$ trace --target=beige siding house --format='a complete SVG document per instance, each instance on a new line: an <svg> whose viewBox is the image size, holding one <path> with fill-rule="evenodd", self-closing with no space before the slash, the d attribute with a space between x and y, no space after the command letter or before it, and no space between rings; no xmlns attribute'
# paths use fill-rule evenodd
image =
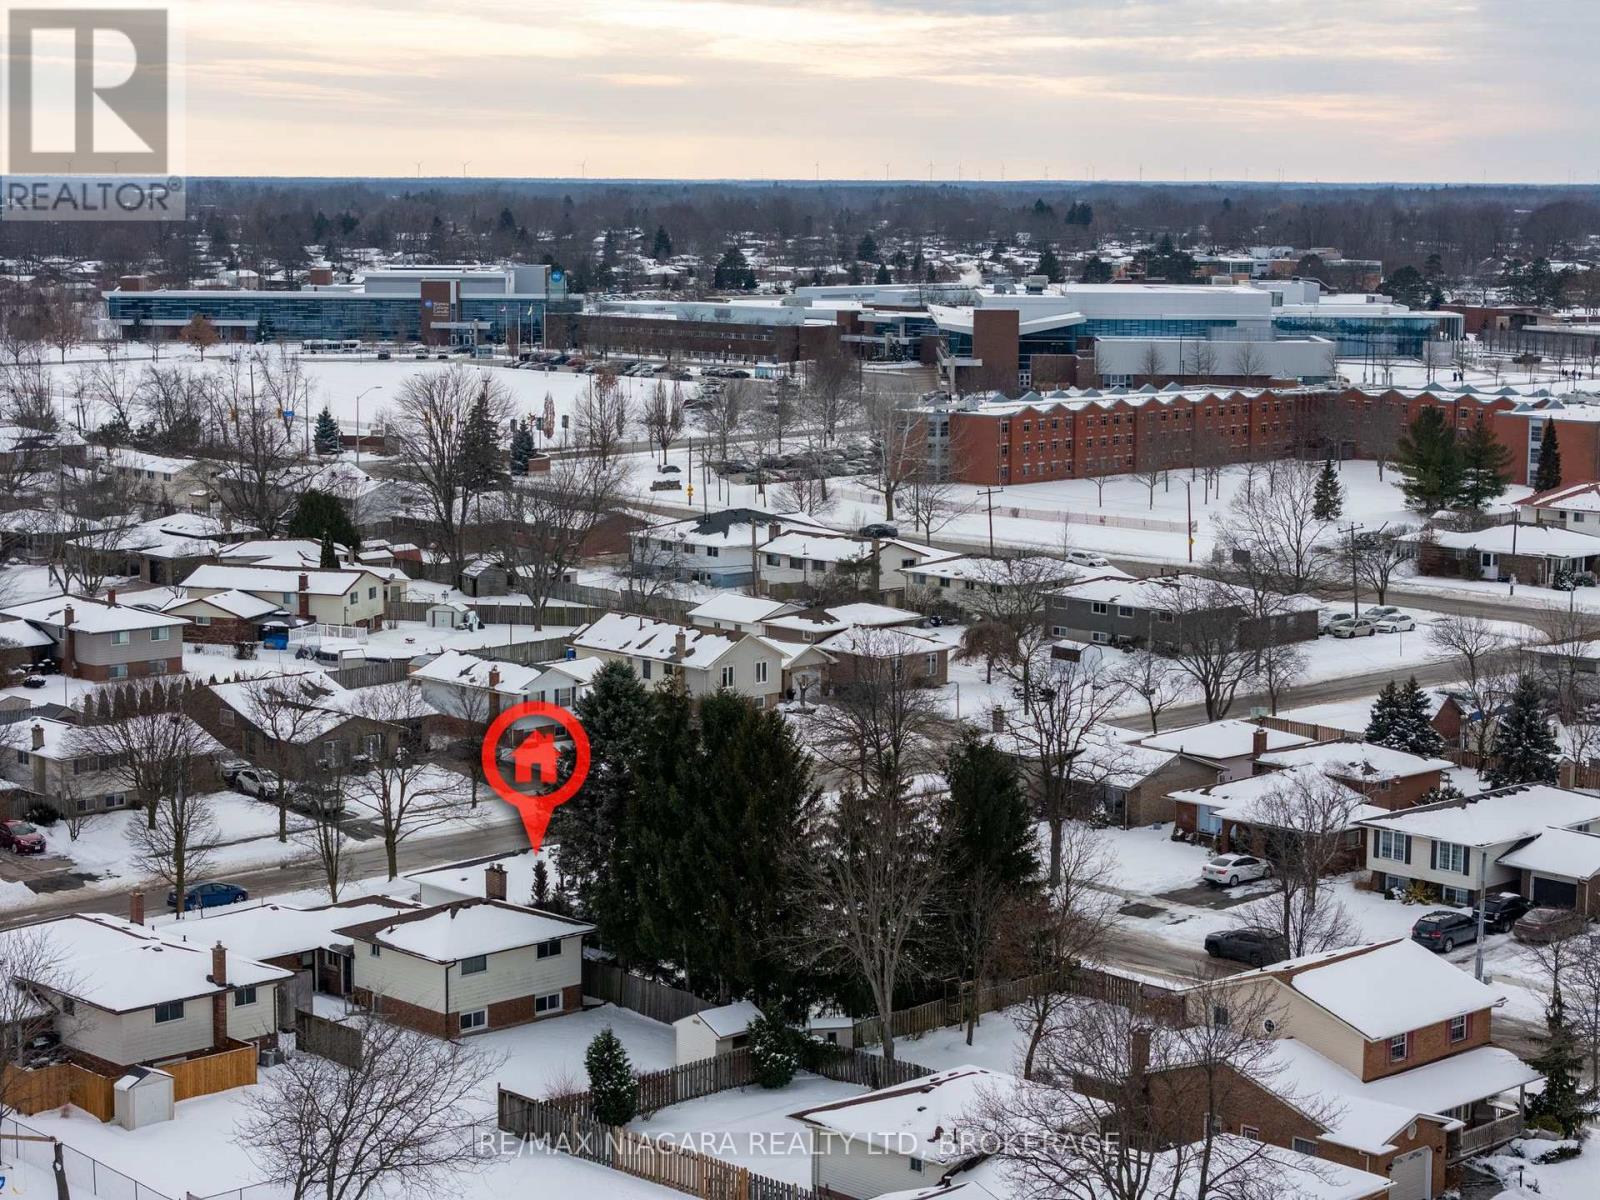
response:
<svg viewBox="0 0 1600 1200"><path fill-rule="evenodd" d="M723 632L611 613L580 629L570 641L579 656L627 663L641 679L649 683L680 675L689 694L703 696L725 688L750 698L760 707L774 706L783 694L785 668L792 669L796 648L762 636Z"/></svg>

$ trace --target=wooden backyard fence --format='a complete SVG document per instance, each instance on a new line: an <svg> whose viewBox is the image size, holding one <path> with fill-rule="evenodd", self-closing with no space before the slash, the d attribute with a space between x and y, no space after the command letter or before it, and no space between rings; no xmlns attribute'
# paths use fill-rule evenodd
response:
<svg viewBox="0 0 1600 1200"><path fill-rule="evenodd" d="M361 1038L359 1030L299 1009L295 1015L296 1049L330 1059L347 1067L354 1067L359 1059Z"/></svg>
<svg viewBox="0 0 1600 1200"><path fill-rule="evenodd" d="M167 1065L162 1067L174 1077L174 1100L179 1101L255 1084L257 1080L257 1050L253 1045L238 1043L229 1049Z"/></svg>
<svg viewBox="0 0 1600 1200"><path fill-rule="evenodd" d="M669 1024L686 1016L714 1007L712 1003L683 990L637 976L611 964L585 959L582 968L584 994L624 1007L654 1020Z"/></svg>

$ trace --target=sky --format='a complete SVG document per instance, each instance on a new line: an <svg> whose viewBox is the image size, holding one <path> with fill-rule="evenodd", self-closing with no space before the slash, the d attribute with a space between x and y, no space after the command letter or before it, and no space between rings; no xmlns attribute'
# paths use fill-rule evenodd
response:
<svg viewBox="0 0 1600 1200"><path fill-rule="evenodd" d="M961 179L1187 179L1597 182L1600 178L1600 102L1592 86L1594 49L1600 45L1600 0L798 0L389 0L183 0L186 174L203 175Z"/></svg>

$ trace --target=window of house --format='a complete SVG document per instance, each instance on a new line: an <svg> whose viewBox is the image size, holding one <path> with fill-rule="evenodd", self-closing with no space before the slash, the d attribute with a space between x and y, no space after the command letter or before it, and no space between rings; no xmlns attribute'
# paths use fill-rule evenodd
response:
<svg viewBox="0 0 1600 1200"><path fill-rule="evenodd" d="M908 1161L909 1168L913 1173L924 1173L924 1161L916 1157L910 1157Z"/></svg>
<svg viewBox="0 0 1600 1200"><path fill-rule="evenodd" d="M1373 854L1375 858L1404 862L1406 855L1406 835L1397 831L1380 829L1375 832Z"/></svg>
<svg viewBox="0 0 1600 1200"><path fill-rule="evenodd" d="M755 664L755 682L762 685L768 681L768 663L764 661L760 661Z"/></svg>
<svg viewBox="0 0 1600 1200"><path fill-rule="evenodd" d="M111 637L111 644L115 646L124 646L129 644L130 640L130 632L123 630L113 631Z"/></svg>
<svg viewBox="0 0 1600 1200"><path fill-rule="evenodd" d="M108 673L108 677L114 679L124 679L128 677L128 668L126 664L117 664L110 667Z"/></svg>
<svg viewBox="0 0 1600 1200"><path fill-rule="evenodd" d="M1240 1135L1249 1140L1256 1141L1260 1141L1260 1131L1258 1127L1242 1124L1240 1127Z"/></svg>
<svg viewBox="0 0 1600 1200"><path fill-rule="evenodd" d="M195 615L192 619L197 626L205 627L211 625L211 617L204 615Z"/></svg>
<svg viewBox="0 0 1600 1200"><path fill-rule="evenodd" d="M1092 639L1095 643L1102 644L1107 644L1110 640L1110 634L1104 631L1092 631Z"/></svg>
<svg viewBox="0 0 1600 1200"><path fill-rule="evenodd" d="M171 631L170 627L161 627L150 630L150 641L155 642L164 642L170 640Z"/></svg>
<svg viewBox="0 0 1600 1200"><path fill-rule="evenodd" d="M1130 606L1118 605L1118 618L1131 619L1134 615L1134 609Z"/></svg>
<svg viewBox="0 0 1600 1200"><path fill-rule="evenodd" d="M1100 602L1092 602L1092 611L1094 615L1105 615L1109 613L1109 608L1108 604Z"/></svg>
<svg viewBox="0 0 1600 1200"><path fill-rule="evenodd" d="M720 673L720 684L722 687L729 688L733 686L735 681L736 671L733 665L722 666Z"/></svg>
<svg viewBox="0 0 1600 1200"><path fill-rule="evenodd" d="M168 663L164 660L152 660L147 665L147 673L151 675L163 675L168 673Z"/></svg>
<svg viewBox="0 0 1600 1200"><path fill-rule="evenodd" d="M369 946L369 956L374 957L380 956L381 952L381 947L376 943L371 943Z"/></svg>
<svg viewBox="0 0 1600 1200"><path fill-rule="evenodd" d="M1317 1154L1317 1143L1312 1140L1299 1137L1293 1137L1291 1147L1294 1151L1302 1154L1314 1156Z"/></svg>
<svg viewBox="0 0 1600 1200"><path fill-rule="evenodd" d="M375 599L377 595L377 588L374 586L368 588L368 599Z"/></svg>
<svg viewBox="0 0 1600 1200"><path fill-rule="evenodd" d="M535 997L535 1015L560 1012L563 1006L562 1001L562 996L560 992L555 992Z"/></svg>
<svg viewBox="0 0 1600 1200"><path fill-rule="evenodd" d="M925 673L930 676L936 676L938 672L939 661L937 653L928 653L925 658Z"/></svg>
<svg viewBox="0 0 1600 1200"><path fill-rule="evenodd" d="M62 997L60 1002L61 1004L61 1010L64 1015L75 1015L75 1000L68 997Z"/></svg>
<svg viewBox="0 0 1600 1200"><path fill-rule="evenodd" d="M30 757L28 752L23 750L16 750L16 761L18 765L28 765Z"/></svg>
<svg viewBox="0 0 1600 1200"><path fill-rule="evenodd" d="M1467 847L1463 845L1439 841L1435 841L1433 845L1434 860L1433 865L1436 870L1465 873L1467 868Z"/></svg>
<svg viewBox="0 0 1600 1200"><path fill-rule="evenodd" d="M1462 1014L1451 1019L1449 1023L1449 1039L1452 1043L1466 1040L1469 1030L1469 1014Z"/></svg>
<svg viewBox="0 0 1600 1200"><path fill-rule="evenodd" d="M252 1005L257 1002L257 990L255 986L237 988L234 993L234 1007L240 1007Z"/></svg>
<svg viewBox="0 0 1600 1200"><path fill-rule="evenodd" d="M156 1005L154 1019L156 1023L167 1023L183 1019L184 1013L184 1001L178 1000L160 1003Z"/></svg>
<svg viewBox="0 0 1600 1200"><path fill-rule="evenodd" d="M536 944L536 959L542 959L559 956L562 952L562 939L551 939Z"/></svg>
<svg viewBox="0 0 1600 1200"><path fill-rule="evenodd" d="M1212 1024L1214 1028L1225 1029L1230 1028L1230 1014L1228 1008L1222 1005L1214 1005L1212 1009Z"/></svg>
<svg viewBox="0 0 1600 1200"><path fill-rule="evenodd" d="M645 680L651 679L652 675L652 663L648 660L643 660L640 665L641 667L641 678Z"/></svg>
<svg viewBox="0 0 1600 1200"><path fill-rule="evenodd" d="M108 809L125 807L127 803L127 797L125 792L118 791L118 792L107 793L103 798L103 806Z"/></svg>
<svg viewBox="0 0 1600 1200"><path fill-rule="evenodd" d="M1442 903L1466 907L1470 902L1470 895L1467 889L1453 886L1442 886L1440 890Z"/></svg>
<svg viewBox="0 0 1600 1200"><path fill-rule="evenodd" d="M719 557L719 548L715 546L709 546L705 548L706 557Z"/></svg>
<svg viewBox="0 0 1600 1200"><path fill-rule="evenodd" d="M1409 1034L1404 1033L1389 1039L1389 1058L1391 1063L1404 1061L1408 1057L1409 1047Z"/></svg>
<svg viewBox="0 0 1600 1200"><path fill-rule="evenodd" d="M475 955L461 960L460 967L460 973L464 976L485 973L487 969L487 962L486 955Z"/></svg>
<svg viewBox="0 0 1600 1200"><path fill-rule="evenodd" d="M461 1013L459 1019L459 1027L461 1032L466 1032L485 1028L487 1024L487 1009L479 1009Z"/></svg>
<svg viewBox="0 0 1600 1200"><path fill-rule="evenodd" d="M781 555L769 554L765 556L767 565L774 567L781 566Z"/></svg>

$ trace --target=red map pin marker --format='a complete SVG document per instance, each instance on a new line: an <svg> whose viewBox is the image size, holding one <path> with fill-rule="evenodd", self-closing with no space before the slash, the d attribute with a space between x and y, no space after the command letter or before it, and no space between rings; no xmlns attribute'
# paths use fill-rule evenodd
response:
<svg viewBox="0 0 1600 1200"><path fill-rule="evenodd" d="M563 707L543 702L523 702L503 711L490 723L483 738L480 761L486 781L497 794L520 813L533 851L539 851L554 809L577 793L590 770L591 752L588 736L575 715ZM571 775L552 791L534 795L519 790L503 775L498 754L499 741L516 722L535 716L553 720L571 737L576 755ZM555 783L560 753L555 743L555 733L546 726L531 730L512 752L514 782L520 784Z"/></svg>

